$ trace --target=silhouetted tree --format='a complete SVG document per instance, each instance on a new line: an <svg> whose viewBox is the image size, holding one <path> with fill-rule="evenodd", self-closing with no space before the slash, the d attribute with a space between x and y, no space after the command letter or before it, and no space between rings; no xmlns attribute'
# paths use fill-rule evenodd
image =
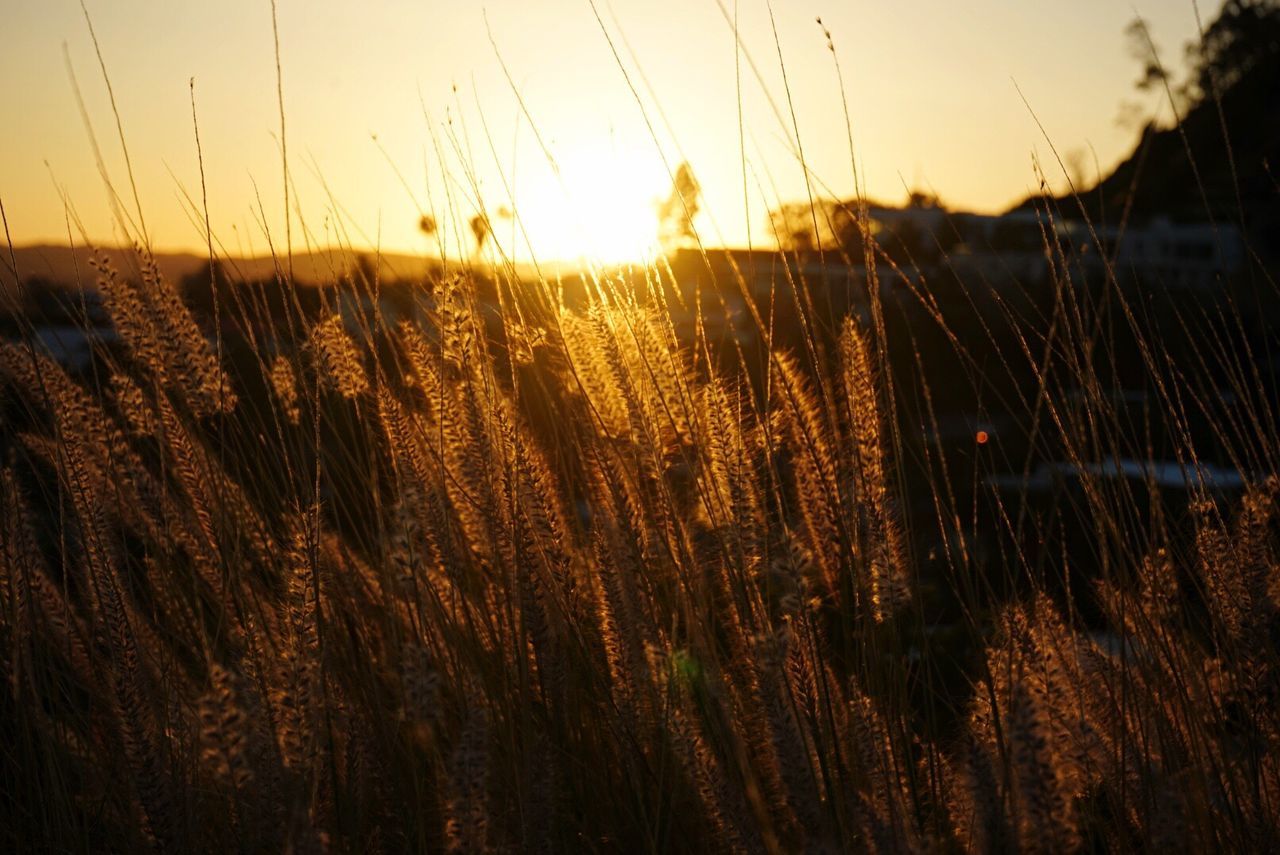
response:
<svg viewBox="0 0 1280 855"><path fill-rule="evenodd" d="M853 262L861 262L863 258L863 232L870 224L860 224L858 214L860 203L856 200L819 199L811 206L807 201L785 204L769 212L770 228L781 250L802 253L823 248L829 250L843 250Z"/></svg>
<svg viewBox="0 0 1280 855"><path fill-rule="evenodd" d="M658 205L659 232L659 241L664 248L675 248L694 239L696 235L693 225L693 219L700 209L701 188L688 162L680 163L675 173L672 188L668 198Z"/></svg>
<svg viewBox="0 0 1280 855"><path fill-rule="evenodd" d="M1141 75L1134 85L1140 90L1146 91L1162 84L1167 80L1168 74L1161 59L1159 48L1152 38L1145 21L1140 17L1134 19L1126 26L1125 33L1128 52L1141 66Z"/></svg>
<svg viewBox="0 0 1280 855"><path fill-rule="evenodd" d="M1275 60L1280 54L1280 0L1227 0L1218 16L1206 29L1200 42L1189 45L1188 54L1193 66L1193 83L1201 94L1210 92L1215 86L1220 93L1229 89L1262 63Z"/></svg>
<svg viewBox="0 0 1280 855"><path fill-rule="evenodd" d="M769 212L769 227L780 249L791 252L807 252L816 248L820 236L814 233L814 220L813 213L807 203L787 203Z"/></svg>
<svg viewBox="0 0 1280 855"><path fill-rule="evenodd" d="M1161 61L1159 47L1152 39L1143 18L1135 18L1125 29L1130 54L1141 64L1142 72L1135 85L1143 91L1167 84L1182 108L1188 108L1216 89L1219 94L1229 90L1261 64L1280 57L1280 0L1227 0L1218 15L1204 30L1202 39L1189 42L1185 47L1188 66L1187 80L1180 84L1173 83L1169 68Z"/></svg>
<svg viewBox="0 0 1280 855"><path fill-rule="evenodd" d="M475 249L474 253L476 257L480 256L485 244L488 240L491 234L491 224L488 216L481 212L476 214L469 220L469 224L475 243Z"/></svg>

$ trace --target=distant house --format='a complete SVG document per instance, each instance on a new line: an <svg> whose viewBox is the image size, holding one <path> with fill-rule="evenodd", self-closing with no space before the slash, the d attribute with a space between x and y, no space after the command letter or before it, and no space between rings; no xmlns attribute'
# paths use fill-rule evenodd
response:
<svg viewBox="0 0 1280 855"><path fill-rule="evenodd" d="M1145 225L1130 225L1123 230L1069 219L1048 221L1036 210L1020 209L996 216L967 213L945 213L937 209L877 209L872 215L889 230L907 227L932 237L937 252L936 265L948 268L961 278L978 277L990 284L1012 281L1025 285L1046 283L1064 263L1072 273L1082 272L1086 279L1099 280L1112 271L1121 284L1174 291L1204 291L1219 287L1224 279L1238 273L1245 263L1244 242L1239 229L1233 224L1176 223L1167 218L1155 218Z"/></svg>
<svg viewBox="0 0 1280 855"><path fill-rule="evenodd" d="M1165 218L1157 218L1144 228L1130 228L1120 235L1115 228L1100 236L1111 251L1117 276L1131 274L1138 284L1177 290L1205 290L1215 287L1223 277L1239 272L1244 262L1244 244L1238 228L1229 224L1176 224Z"/></svg>

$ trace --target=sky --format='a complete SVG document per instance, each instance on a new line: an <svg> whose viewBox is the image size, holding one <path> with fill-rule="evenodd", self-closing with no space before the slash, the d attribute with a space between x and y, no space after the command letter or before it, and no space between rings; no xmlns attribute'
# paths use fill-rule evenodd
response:
<svg viewBox="0 0 1280 855"><path fill-rule="evenodd" d="M348 244L388 251L466 253L472 244L466 221L483 208L494 222L495 246L518 257L623 259L639 256L653 244L656 201L668 195L677 164L687 160L703 190L697 232L707 245L768 245L767 210L782 201L854 194L855 171L869 197L896 203L912 188L934 192L951 208L993 212L1006 208L1039 185L1032 158L1039 157L1055 190L1066 183L1052 150L1090 176L1128 155L1138 131L1121 114L1152 115L1161 110L1161 93L1137 93L1138 67L1123 32L1136 13L1143 16L1168 65L1181 69L1184 44L1198 33L1193 0L897 0L594 0L365 0L278 0L278 34L292 212L286 221L271 0L85 0L123 128L124 147L80 0L0 0L0 200L15 244L88 240L101 244L143 240L159 250L198 250L205 245L204 203L215 240L230 254L256 254L284 246ZM203 193L193 120L192 80L204 172ZM434 239L418 229L424 212L441 224ZM127 216L114 215L103 172ZM1200 11L1211 18L1221 3L1207 0Z"/></svg>

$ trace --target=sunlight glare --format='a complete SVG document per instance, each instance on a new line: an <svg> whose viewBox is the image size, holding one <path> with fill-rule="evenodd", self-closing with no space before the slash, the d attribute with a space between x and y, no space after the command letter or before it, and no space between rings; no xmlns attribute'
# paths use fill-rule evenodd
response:
<svg viewBox="0 0 1280 855"><path fill-rule="evenodd" d="M647 261L658 251L656 202L667 192L670 180L659 156L651 150L616 147L582 147L558 153L559 177L547 166L520 188L512 206L521 227L526 230L533 255L540 260L578 260L604 264ZM518 255L530 251L521 237Z"/></svg>

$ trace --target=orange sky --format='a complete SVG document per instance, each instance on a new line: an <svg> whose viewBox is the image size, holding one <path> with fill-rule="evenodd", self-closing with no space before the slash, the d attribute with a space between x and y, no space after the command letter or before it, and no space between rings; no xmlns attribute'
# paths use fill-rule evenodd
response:
<svg viewBox="0 0 1280 855"><path fill-rule="evenodd" d="M854 182L838 82L816 15L831 29L846 85L857 161L871 196L903 199L906 185L932 187L950 206L997 211L1033 189L1032 152L1052 163L1047 146L1014 86L1015 80L1061 153L1094 150L1104 170L1129 151L1136 131L1115 121L1126 99L1157 110L1157 96L1134 97L1137 64L1127 53L1122 29L1138 9L1173 65L1197 30L1191 0L1081 0L841 2L774 0L777 41L765 0L596 0L599 22L589 0L494 0L479 2L278 0L288 150L301 221L293 221L294 244L348 242L412 252L436 249L417 230L420 209L436 211L447 252L466 251L462 222L478 208L513 207L517 221L497 222L499 243L523 256L634 257L652 241L654 200L668 193L670 169L688 159L705 192L705 211L696 224L707 243L764 243L767 207L806 195L791 113L817 189L850 195ZM149 237L159 249L199 248L205 239L182 202L183 190L199 200L200 185L187 81L194 76L213 230L230 253L260 253L285 236L270 0L90 0L89 7L119 108ZM131 211L134 204L106 89L78 0L6 0L1 31L0 192L15 243L66 241L62 188L94 241L120 241L63 57L64 42L113 186ZM721 8L737 21L745 52L739 52ZM521 109L499 55L524 102Z"/></svg>

